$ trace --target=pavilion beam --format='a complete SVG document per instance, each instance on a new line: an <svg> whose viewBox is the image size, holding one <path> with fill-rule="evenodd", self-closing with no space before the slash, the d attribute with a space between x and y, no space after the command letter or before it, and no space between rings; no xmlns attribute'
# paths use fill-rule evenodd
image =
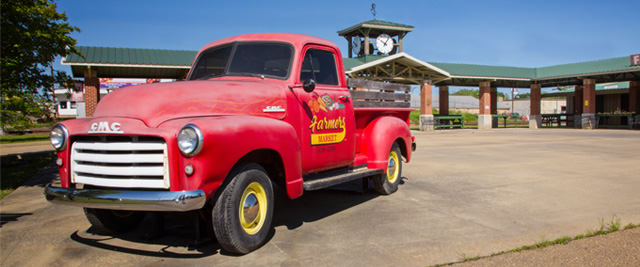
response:
<svg viewBox="0 0 640 267"><path fill-rule="evenodd" d="M631 112L635 112L636 114L640 114L640 81L635 80L637 81L630 81L629 86L629 111Z"/></svg>
<svg viewBox="0 0 640 267"><path fill-rule="evenodd" d="M442 115L449 115L449 86L444 85L446 86L439 86L439 114Z"/></svg>
<svg viewBox="0 0 640 267"><path fill-rule="evenodd" d="M536 129L541 128L541 121L542 123L541 114L541 84L531 84L530 101L530 105L529 128L532 129Z"/></svg>
<svg viewBox="0 0 640 267"><path fill-rule="evenodd" d="M484 82L480 82L479 87L479 104L478 125L478 129L483 130L492 129L491 102L491 98L490 94L491 86L491 82L486 81Z"/></svg>
<svg viewBox="0 0 640 267"><path fill-rule="evenodd" d="M419 122L421 131L434 131L434 126L433 105L432 100L433 96L432 91L432 81L428 80L423 80L421 84L421 113Z"/></svg>
<svg viewBox="0 0 640 267"><path fill-rule="evenodd" d="M574 127L577 129L582 128L582 124L583 102L583 94L584 90L582 85L576 85L574 91L574 110L573 115L574 113L573 119L574 117Z"/></svg>
<svg viewBox="0 0 640 267"><path fill-rule="evenodd" d="M85 92L84 96L85 106L85 117L93 117L95 110L100 99L100 83L97 70L93 69L89 66L84 70L84 88Z"/></svg>
<svg viewBox="0 0 640 267"><path fill-rule="evenodd" d="M583 95L583 103L582 124L582 129L595 129L596 125L596 119L595 115L596 111L596 104L595 79L583 79L583 84L584 88Z"/></svg>

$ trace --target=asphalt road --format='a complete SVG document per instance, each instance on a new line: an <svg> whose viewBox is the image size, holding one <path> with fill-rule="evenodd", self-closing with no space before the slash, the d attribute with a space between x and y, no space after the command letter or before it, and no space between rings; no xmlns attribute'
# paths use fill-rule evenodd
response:
<svg viewBox="0 0 640 267"><path fill-rule="evenodd" d="M386 266L420 266L459 261L462 255L480 256L565 236L575 236L600 227L599 219L607 220L615 214L622 224L640 223L640 178L640 131L617 130L515 129L496 129L487 131L457 130L430 132L414 132L418 146L411 163L403 165L403 183L397 193L389 196L378 196L373 190L363 193L341 190L327 190L308 192L297 200L279 199L276 204L274 230L267 245L248 255L234 256L221 251L214 241L195 250L188 249L194 227L184 218L168 217L166 235L150 240L142 238L151 231L151 215L135 232L114 237L97 234L84 217L81 208L54 205L46 202L42 194L42 185L57 176L54 164L42 171L31 181L0 202L2 220L0 230L0 266L101 266L108 265L131 266L199 266L277 265L288 266L346 266L363 265Z"/></svg>

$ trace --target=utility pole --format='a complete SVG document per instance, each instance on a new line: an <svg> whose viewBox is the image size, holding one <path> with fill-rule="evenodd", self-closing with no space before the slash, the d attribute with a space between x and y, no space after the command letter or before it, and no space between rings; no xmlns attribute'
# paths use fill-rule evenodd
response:
<svg viewBox="0 0 640 267"><path fill-rule="evenodd" d="M511 96L512 108L511 112L513 115L514 111L514 89L512 86L511 91Z"/></svg>

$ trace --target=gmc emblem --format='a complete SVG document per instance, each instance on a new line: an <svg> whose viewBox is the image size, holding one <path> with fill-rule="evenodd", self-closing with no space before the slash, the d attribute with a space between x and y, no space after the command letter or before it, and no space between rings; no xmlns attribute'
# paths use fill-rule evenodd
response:
<svg viewBox="0 0 640 267"><path fill-rule="evenodd" d="M115 122L110 125L109 126L109 122L105 121L104 121L97 123L98 122L91 124L91 130L87 133L112 133L121 134L125 133L121 130L121 124L117 122Z"/></svg>

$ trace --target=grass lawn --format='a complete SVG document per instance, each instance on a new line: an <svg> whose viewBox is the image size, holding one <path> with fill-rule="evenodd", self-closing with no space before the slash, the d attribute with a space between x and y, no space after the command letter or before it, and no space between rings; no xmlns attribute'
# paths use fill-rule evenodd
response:
<svg viewBox="0 0 640 267"><path fill-rule="evenodd" d="M0 144L21 143L28 142L45 141L49 141L49 134L47 133L43 133L39 134L35 134L13 135L9 135L9 134L2 136L0 136Z"/></svg>
<svg viewBox="0 0 640 267"><path fill-rule="evenodd" d="M23 156L22 159L14 158L2 159L2 166L0 169L0 199L2 199L8 195L32 177L45 166L55 159L54 155L50 153L42 153L33 155Z"/></svg>

